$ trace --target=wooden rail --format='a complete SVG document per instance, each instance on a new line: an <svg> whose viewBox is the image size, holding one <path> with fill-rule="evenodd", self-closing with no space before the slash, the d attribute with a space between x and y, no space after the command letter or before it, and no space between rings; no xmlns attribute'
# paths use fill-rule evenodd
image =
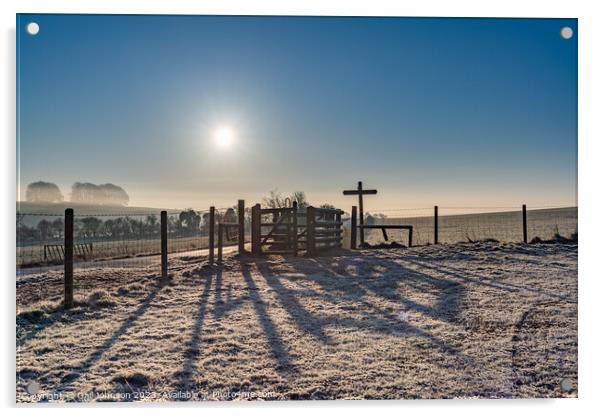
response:
<svg viewBox="0 0 602 416"><path fill-rule="evenodd" d="M412 247L413 239L413 225L391 224L385 224L367 225L362 223L358 224L357 211L357 207L352 205L351 224L351 240L350 245L351 249L357 248L357 244L356 239L358 228L361 235L365 229L379 229L382 231L384 240L388 241L387 229L393 229L408 230L408 247ZM365 244L360 238L360 246L363 246Z"/></svg>
<svg viewBox="0 0 602 416"><path fill-rule="evenodd" d="M303 228L298 219L299 215L297 203L293 202L292 207L274 208L261 208L261 204L256 204L252 209L252 252L255 254L290 254L297 255L299 250L299 231Z"/></svg>
<svg viewBox="0 0 602 416"><path fill-rule="evenodd" d="M408 247L412 247L413 233L413 226L409 225L402 225L390 224L382 225L360 225L359 227L362 229L381 229L385 241L388 241L388 236L386 232L387 229L395 229L408 230Z"/></svg>
<svg viewBox="0 0 602 416"><path fill-rule="evenodd" d="M63 244L45 244L43 248L43 252L44 262L47 263L51 262L62 263L65 257L65 248ZM74 252L74 256L80 258L84 260L88 260L92 259L93 255L93 243L79 243L73 245Z"/></svg>
<svg viewBox="0 0 602 416"><path fill-rule="evenodd" d="M309 256L317 255L318 251L341 247L342 231L342 223L341 218L343 211L338 209L308 207L306 216L307 228L307 236L306 249Z"/></svg>
<svg viewBox="0 0 602 416"><path fill-rule="evenodd" d="M252 253L257 254L289 254L298 255L300 251L306 251L308 255L314 255L320 250L341 246L342 226L341 216L343 212L339 209L307 207L305 212L298 209L297 203L293 202L293 207L262 209L260 204L256 204L252 209Z"/></svg>

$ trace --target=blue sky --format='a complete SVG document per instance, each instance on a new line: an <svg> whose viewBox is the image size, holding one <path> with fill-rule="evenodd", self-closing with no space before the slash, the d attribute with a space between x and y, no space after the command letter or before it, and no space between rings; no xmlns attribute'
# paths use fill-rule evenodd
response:
<svg viewBox="0 0 602 416"><path fill-rule="evenodd" d="M322 18L316 17L124 16L72 15L21 15L17 16L19 173L21 186L39 179L57 183L66 195L73 181L120 184L129 192L132 206L197 207L232 205L239 197L255 203L271 189L306 191L312 203L330 202L347 209L351 202L340 193L360 180L380 193L370 201L372 209L443 205L575 205L577 156L577 19ZM216 130L227 125L234 137L230 146L216 145ZM28 35L23 28L32 20L41 25L37 36ZM575 31L572 39L561 38L559 30L567 25Z"/></svg>

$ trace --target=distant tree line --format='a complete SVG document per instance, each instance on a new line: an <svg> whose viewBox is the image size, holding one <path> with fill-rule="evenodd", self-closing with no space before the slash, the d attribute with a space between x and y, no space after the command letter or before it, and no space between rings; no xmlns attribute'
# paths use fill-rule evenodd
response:
<svg viewBox="0 0 602 416"><path fill-rule="evenodd" d="M139 216L99 217L94 216L82 217L75 217L74 224L74 230L76 238L84 238L98 240L107 240L131 238L158 238L160 234L160 223L158 215L149 215L143 218ZM59 242L64 238L64 219L60 217L54 220L41 219L35 226L29 226L23 223L23 214L17 213L17 241L24 243L48 242L52 241ZM209 212L201 213L189 208L174 215L168 215L168 235L182 237L208 234ZM262 205L269 208L279 208L291 206L293 201L297 202L300 209L304 210L308 207L309 203L304 192L298 191L286 197L276 191L271 191L268 197L263 198ZM109 184L98 186L92 184L76 182L72 188L72 202L74 194L78 202L87 202L102 197L102 193L98 192L98 188L111 189L115 186L115 195L120 195L123 190L119 187ZM58 188L55 184L43 182L31 183L27 190L29 195L30 187L35 190L31 193L33 202L60 202L62 197ZM222 211L216 211L215 216L216 223L223 222L237 222L236 206ZM245 228L250 230L250 206L245 209ZM36 192L42 189L47 189L47 195L42 196ZM335 208L330 204L321 204L321 208ZM116 201L118 198L108 196L107 200Z"/></svg>
<svg viewBox="0 0 602 416"><path fill-rule="evenodd" d="M125 239L160 238L160 221L158 215L149 215L142 218L138 217L126 216L102 218L93 216L85 217L75 217L74 224L74 232L76 239L81 238L90 239L95 241ZM54 220L41 219L34 227L23 224L23 214L17 214L17 241L21 243L52 242L61 243L64 236L64 219L60 217ZM201 214L191 209L186 209L175 215L168 215L168 234L172 237L208 236L208 227L209 217L208 213ZM230 208L224 212L216 212L216 222L236 222L237 216L234 208Z"/></svg>
<svg viewBox="0 0 602 416"><path fill-rule="evenodd" d="M71 202L92 204L97 205L122 206L127 206L129 202L129 195L122 187L109 183L98 185L87 182L75 182L72 186L70 200ZM41 181L29 183L26 190L26 199L28 202L45 203L55 203L64 201L64 197L57 185L53 183Z"/></svg>

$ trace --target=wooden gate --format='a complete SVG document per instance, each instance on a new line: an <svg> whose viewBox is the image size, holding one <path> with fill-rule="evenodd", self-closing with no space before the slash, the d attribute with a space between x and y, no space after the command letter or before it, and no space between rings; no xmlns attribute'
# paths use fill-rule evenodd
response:
<svg viewBox="0 0 602 416"><path fill-rule="evenodd" d="M297 255L299 250L299 245L298 232L299 231L297 202L294 202L292 207L288 208L261 208L260 204L256 204L252 209L252 252L255 254L265 253L266 254L290 254Z"/></svg>
<svg viewBox="0 0 602 416"><path fill-rule="evenodd" d="M335 209L309 207L304 211L299 210L296 201L291 208L261 208L260 204L256 204L252 209L252 253L257 254L289 254L298 255L300 251L305 251L310 255L314 255L320 250L341 247L342 229L341 210Z"/></svg>
<svg viewBox="0 0 602 416"><path fill-rule="evenodd" d="M320 208L308 207L307 212L307 253L311 256L317 254L318 251L341 247L342 231L342 222L341 217L344 211L334 208Z"/></svg>

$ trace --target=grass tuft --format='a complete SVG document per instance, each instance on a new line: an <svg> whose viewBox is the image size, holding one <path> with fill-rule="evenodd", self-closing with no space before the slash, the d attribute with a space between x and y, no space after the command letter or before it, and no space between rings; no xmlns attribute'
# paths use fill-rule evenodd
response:
<svg viewBox="0 0 602 416"><path fill-rule="evenodd" d="M119 384L129 390L133 391L142 390L149 387L151 380L150 376L142 372L128 372L130 373L121 374L117 376L112 379L113 383Z"/></svg>
<svg viewBox="0 0 602 416"><path fill-rule="evenodd" d="M111 307L116 305L117 303L113 296L110 295L110 293L103 289L100 289L95 291L89 295L86 302L88 306L95 309L98 308Z"/></svg>

